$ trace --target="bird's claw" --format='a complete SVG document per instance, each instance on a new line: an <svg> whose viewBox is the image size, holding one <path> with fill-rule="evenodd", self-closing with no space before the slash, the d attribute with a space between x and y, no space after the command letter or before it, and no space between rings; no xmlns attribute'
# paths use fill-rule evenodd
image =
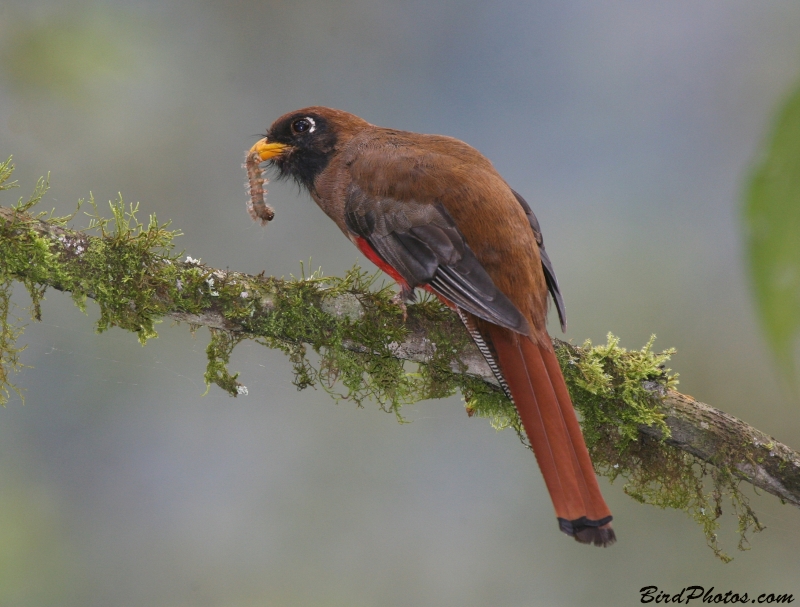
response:
<svg viewBox="0 0 800 607"><path fill-rule="evenodd" d="M408 313L404 295L401 291L391 298L391 302L396 305L401 309L402 314L403 322L406 322L408 318Z"/></svg>

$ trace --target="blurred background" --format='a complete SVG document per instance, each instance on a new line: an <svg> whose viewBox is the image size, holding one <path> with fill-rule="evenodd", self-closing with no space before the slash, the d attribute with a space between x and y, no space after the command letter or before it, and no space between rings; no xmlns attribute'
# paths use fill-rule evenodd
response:
<svg viewBox="0 0 800 607"><path fill-rule="evenodd" d="M315 103L351 111L376 124L459 137L488 155L510 184L534 206L565 295L571 340L602 342L609 330L637 349L655 332L657 349L675 347L681 390L739 417L797 449L800 445L800 409L782 386L756 316L744 257L741 194L776 111L800 75L800 3L774 1L444 1L195 0L82 1L6 0L0 4L0 157L14 156L21 189L0 199L5 206L31 191L38 177L50 172L52 187L41 207L66 214L92 192L101 205L118 194L185 232L177 246L212 266L280 276L299 273L301 259L333 275L365 260L307 197L287 183L268 186L277 219L263 230L245 212L243 154L280 114ZM207 331L162 324L159 337L142 349L134 335L117 330L94 335L95 307L82 315L64 294L48 292L41 323L30 324L24 336L26 369L17 379L27 397L0 410L0 605L74 606L483 606L639 604L639 588L653 584L670 593L696 583L719 591L800 593L797 575L800 511L744 487L767 530L753 538L750 552L736 552L735 521L727 514L720 539L735 561L724 566L707 547L700 529L686 515L637 504L623 494L621 482L603 487L616 519L619 543L606 551L580 546L559 533L534 459L510 432L495 433L485 420L468 420L459 397L408 406L406 426L374 408L335 403L321 391L296 392L284 356L247 343L236 349L233 364L250 395L232 400L215 387L202 397Z"/></svg>

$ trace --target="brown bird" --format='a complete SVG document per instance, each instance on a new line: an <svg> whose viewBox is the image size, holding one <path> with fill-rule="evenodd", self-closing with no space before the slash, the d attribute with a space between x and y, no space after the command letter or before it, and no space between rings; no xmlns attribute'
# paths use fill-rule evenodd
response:
<svg viewBox="0 0 800 607"><path fill-rule="evenodd" d="M375 126L351 114L323 107L310 107L281 116L251 150L277 169L279 176L295 179L342 231L368 258L400 284L403 297L411 300L416 287L431 291L457 312L509 398L513 400L544 477L562 531L582 542L605 547L615 541L610 512L601 494L592 465L546 326L548 292L553 296L563 331L566 325L565 310L552 265L544 247L539 224L528 203L505 182L487 158L465 143L447 136L419 134Z"/></svg>

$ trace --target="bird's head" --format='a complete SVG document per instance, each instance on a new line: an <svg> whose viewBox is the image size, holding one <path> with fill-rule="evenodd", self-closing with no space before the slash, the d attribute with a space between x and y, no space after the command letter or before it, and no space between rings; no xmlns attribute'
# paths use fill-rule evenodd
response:
<svg viewBox="0 0 800 607"><path fill-rule="evenodd" d="M286 114L275 121L270 127L266 135L251 148L251 153L256 152L263 162L268 162L278 170L279 177L292 178L310 190L316 178L326 167L335 151L355 135L361 129L370 125L367 122L349 113L324 107L310 107Z"/></svg>

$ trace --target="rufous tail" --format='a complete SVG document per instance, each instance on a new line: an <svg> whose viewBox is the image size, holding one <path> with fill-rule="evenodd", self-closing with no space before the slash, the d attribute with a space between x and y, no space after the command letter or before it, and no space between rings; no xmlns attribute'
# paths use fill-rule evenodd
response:
<svg viewBox="0 0 800 607"><path fill-rule="evenodd" d="M507 384L541 470L557 515L560 529L580 542L600 546L608 546L617 539L611 525L612 515L602 496L586 445L554 351L546 345L537 344L527 337L489 323L482 323L483 331L488 332L497 357L497 363Z"/></svg>

